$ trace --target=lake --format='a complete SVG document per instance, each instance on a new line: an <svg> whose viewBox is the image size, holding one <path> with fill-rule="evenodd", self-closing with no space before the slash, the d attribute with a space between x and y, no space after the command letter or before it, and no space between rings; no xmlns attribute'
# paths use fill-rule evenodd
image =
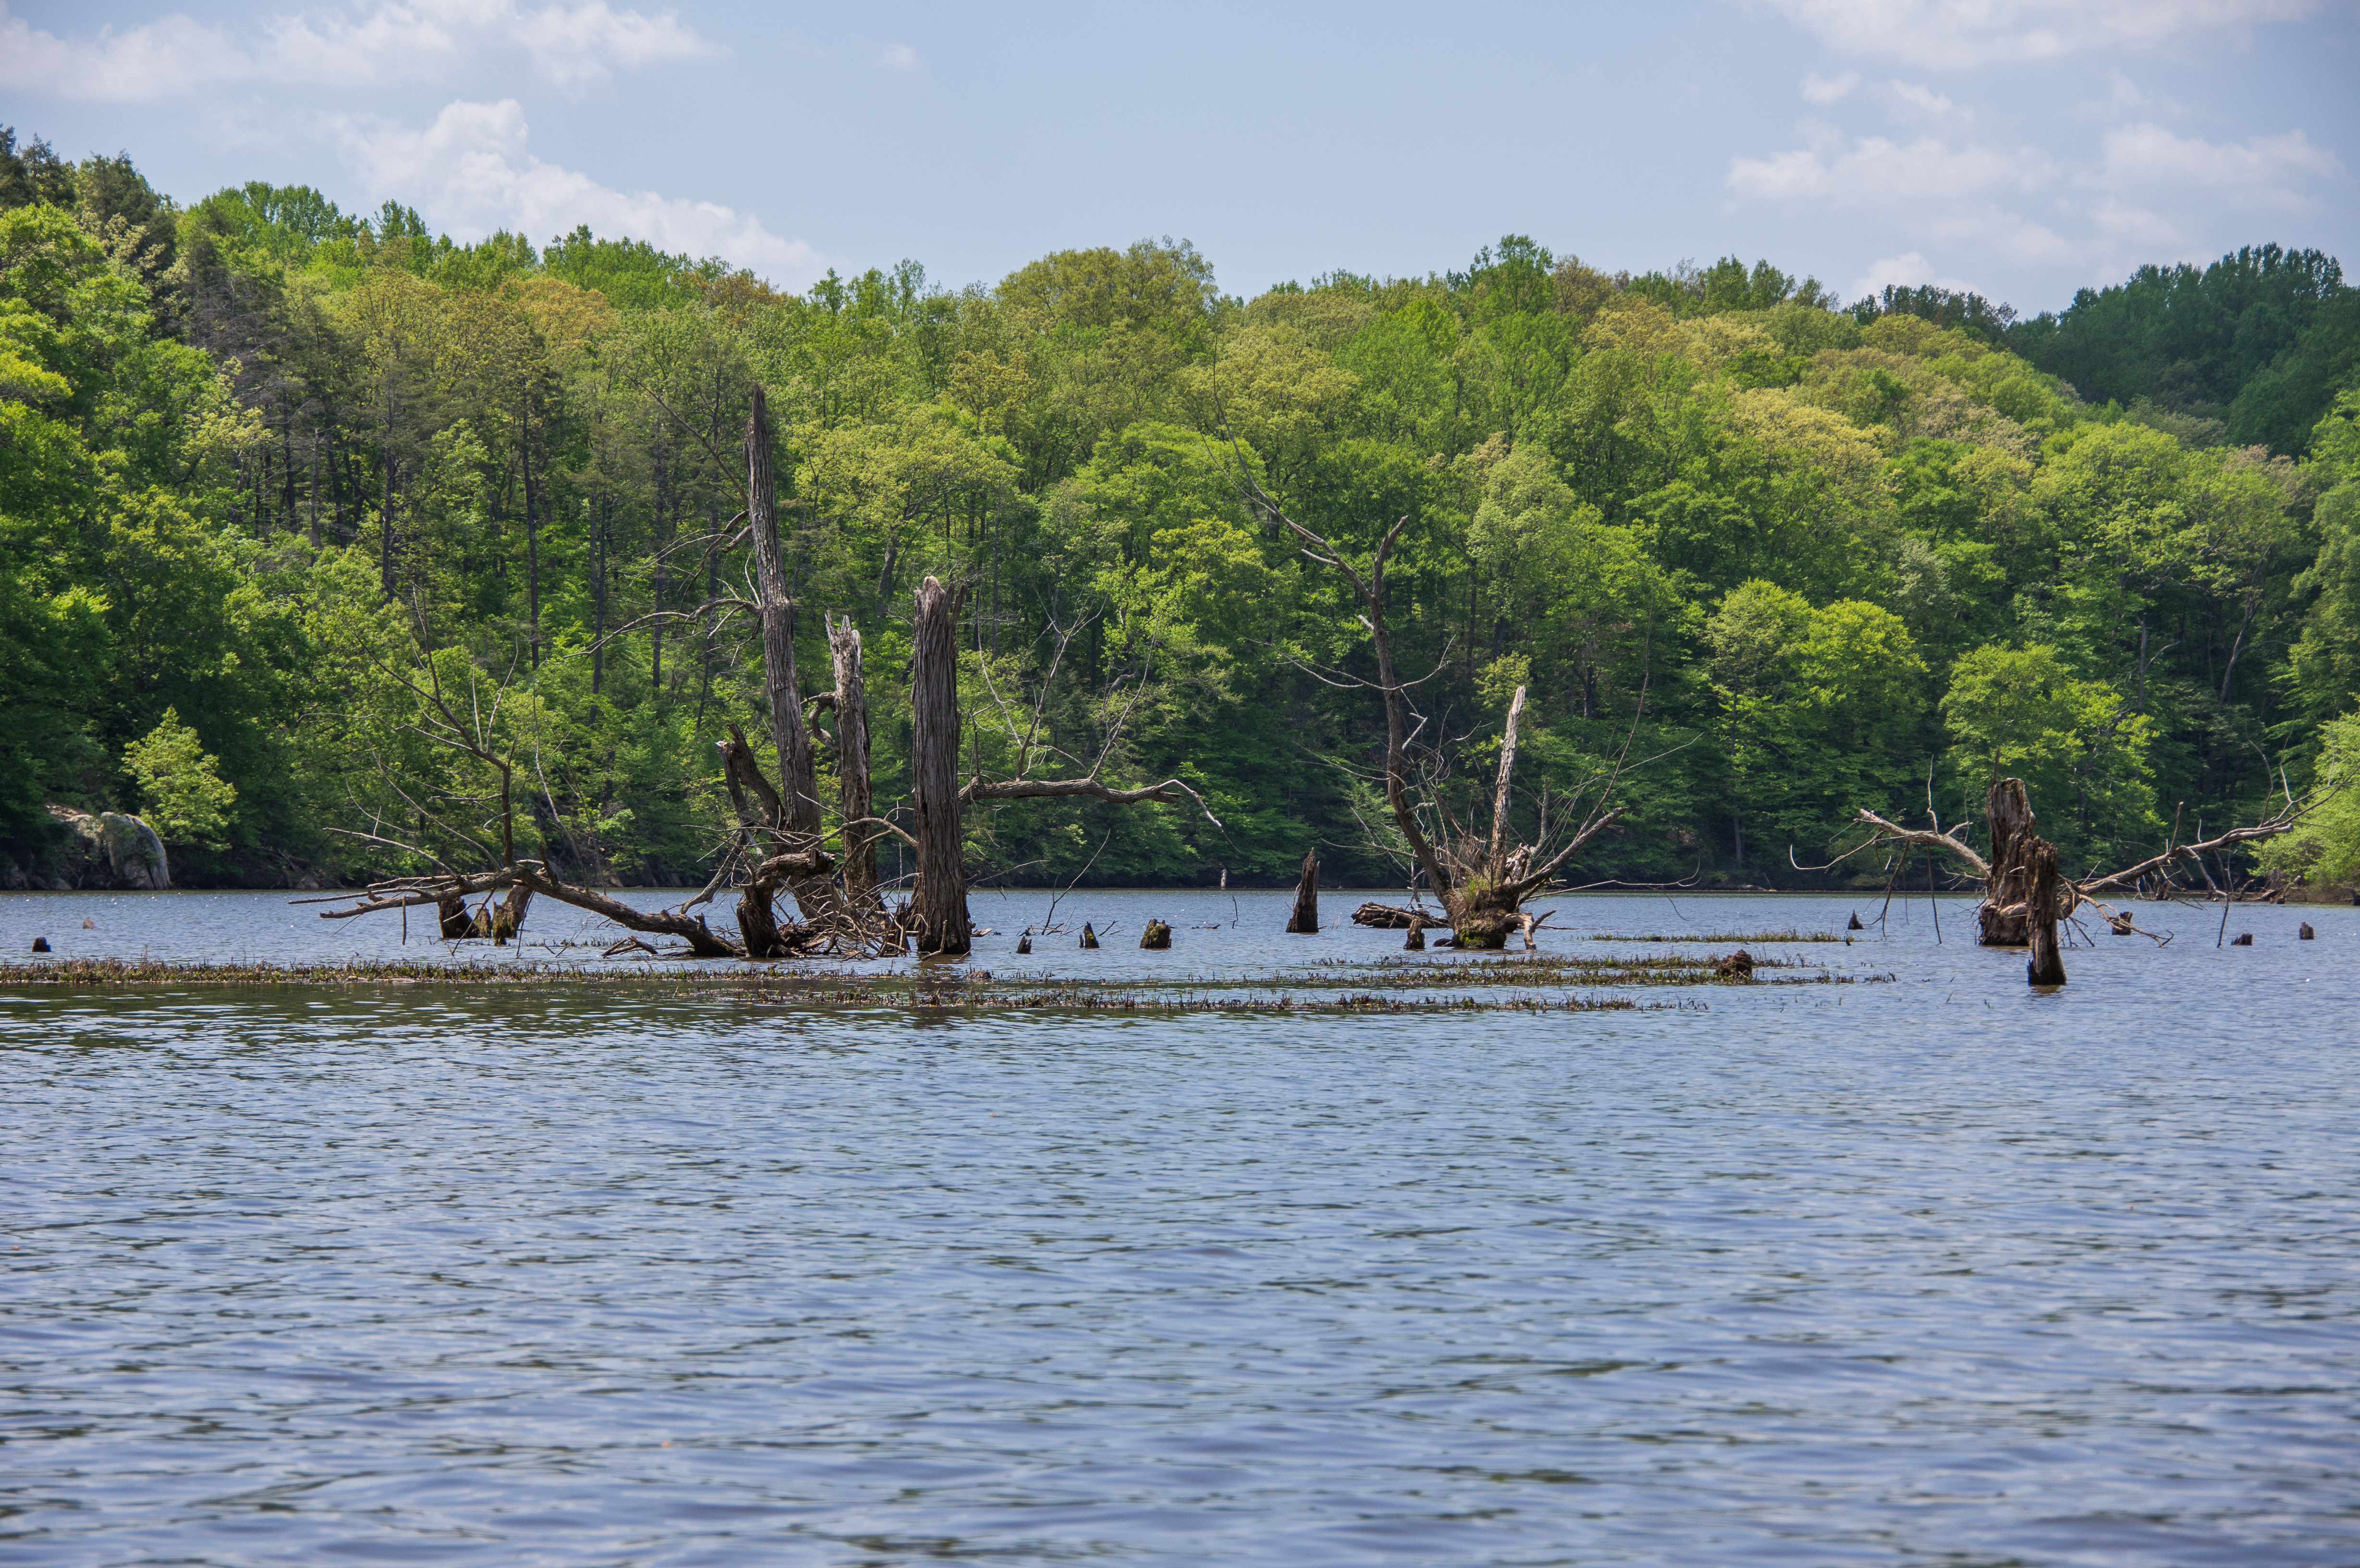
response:
<svg viewBox="0 0 2360 1568"><path fill-rule="evenodd" d="M1744 985L1633 989L1642 1010L1262 1015L789 1005L559 985L0 989L8 1120L0 1140L0 1559L13 1564L934 1563L2355 1564L2360 1549L2360 909L2237 907L2219 947L2220 907L2134 905L2170 945L2105 934L2066 952L2070 985L2031 994L2019 955L1972 947L1972 900L1916 897L1852 942L1744 943L1806 966ZM1063 934L1013 955L1049 895L978 893L978 968L1172 992L1386 975L1401 932L1282 933L1287 894L1069 893L1055 920L1116 929L1098 953ZM0 957L47 934L60 959L443 958L427 913L334 923L275 894L0 894ZM1836 931L1876 896L1564 896L1543 955L1731 951L1640 939ZM650 964L596 956L613 932L542 900L519 949L460 948L468 962ZM1488 980L1524 954L1426 955ZM1149 915L1175 926L1173 952L1136 949ZM1331 923L1369 895L1326 893Z"/></svg>

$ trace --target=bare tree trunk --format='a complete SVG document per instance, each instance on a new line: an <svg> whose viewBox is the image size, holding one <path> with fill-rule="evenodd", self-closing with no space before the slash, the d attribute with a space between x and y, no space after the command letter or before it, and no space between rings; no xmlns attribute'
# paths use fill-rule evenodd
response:
<svg viewBox="0 0 2360 1568"><path fill-rule="evenodd" d="M503 943L519 934L534 896L533 888L520 881L510 887L498 906L492 910L491 935L496 944Z"/></svg>
<svg viewBox="0 0 2360 1568"><path fill-rule="evenodd" d="M1318 864L1315 852L1307 850L1302 866L1294 906L1285 928L1286 932L1296 934L1316 934L1319 929L1317 900L1317 884Z"/></svg>
<svg viewBox="0 0 2360 1568"><path fill-rule="evenodd" d="M916 591L912 691L913 713L912 782L917 818L918 881L912 903L918 949L923 953L964 954L971 950L971 933L963 857L963 811L957 768L961 722L957 704L956 658L951 593L931 574Z"/></svg>
<svg viewBox="0 0 2360 1568"><path fill-rule="evenodd" d="M836 754L843 842L843 881L847 907L858 916L880 909L875 848L879 831L867 821L872 816L869 737L861 637L848 614L840 622L829 621L828 631L834 672Z"/></svg>
<svg viewBox="0 0 2360 1568"><path fill-rule="evenodd" d="M520 418L521 433L520 449L525 495L530 655L531 667L537 670L540 662L541 624L541 595L539 550L539 502L532 465L530 419L529 402Z"/></svg>
<svg viewBox="0 0 2360 1568"><path fill-rule="evenodd" d="M2022 781L2005 778L1994 784L1987 797L1986 818L1989 832L1990 857L1984 900L1979 911L1979 945L2009 947L2025 946L2029 940L2026 904L2030 890L2029 871L2026 857L2033 845L2042 842L2033 833L2035 816Z"/></svg>
<svg viewBox="0 0 2360 1568"><path fill-rule="evenodd" d="M2060 911L2060 893L2056 850L2047 841L2032 836L2021 857L2027 883L2027 919L2031 953L2027 967L2027 982L2034 986L2062 985L2068 981L2061 960L2057 926Z"/></svg>
<svg viewBox="0 0 2360 1568"><path fill-rule="evenodd" d="M781 814L776 822L789 852L815 851L819 845L821 824L812 751L798 690L793 645L793 612L780 544L766 405L762 391L756 389L744 445L748 470L748 499L749 532L754 548L760 628L780 776ZM806 877L794 879L791 885L805 920L816 922L832 915L833 892L825 882Z"/></svg>
<svg viewBox="0 0 2360 1568"><path fill-rule="evenodd" d="M1492 811L1492 823L1485 866L1494 883L1503 879L1506 848L1510 842L1507 833L1513 772L1517 753L1519 723L1526 702L1526 689L1520 685L1515 691L1508 713L1497 773Z"/></svg>

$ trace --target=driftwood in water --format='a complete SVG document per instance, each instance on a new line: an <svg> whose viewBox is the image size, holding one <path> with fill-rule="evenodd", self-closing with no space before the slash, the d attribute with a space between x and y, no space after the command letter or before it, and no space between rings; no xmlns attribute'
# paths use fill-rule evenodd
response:
<svg viewBox="0 0 2360 1568"><path fill-rule="evenodd" d="M2013 865L2020 866L2024 875L2023 927L2030 950L2027 970L2028 984L2038 986L2063 985L2067 979L2059 940L2058 920L2064 912L2060 904L2070 895L2061 893L2056 849L2045 840L2026 831L2009 844ZM2021 785L2016 784L2016 797L2022 799Z"/></svg>
<svg viewBox="0 0 2360 1568"><path fill-rule="evenodd" d="M449 875L399 879L370 886L361 902L346 908L322 910L320 918L333 920L423 905L441 905L455 894L460 898L521 886L537 895L580 908L637 932L673 936L687 942L694 955L700 957L742 957L741 950L708 929L703 920L673 909L642 911L595 890L565 884L542 860L522 859L494 873L465 877ZM798 857L782 857L798 875L824 875L833 864L824 853L815 851Z"/></svg>
<svg viewBox="0 0 2360 1568"><path fill-rule="evenodd" d="M962 717L958 706L953 594L931 574L915 591L912 691L913 727L912 781L916 818L917 882L911 903L911 922L919 953L957 956L970 952L972 939L963 855L963 807L957 771Z"/></svg>
<svg viewBox="0 0 2360 1568"><path fill-rule="evenodd" d="M1448 920L1421 908L1388 905L1369 901L1360 905L1350 917L1351 923L1379 929L1400 929L1421 930L1430 927L1447 927Z"/></svg>
<svg viewBox="0 0 2360 1568"><path fill-rule="evenodd" d="M1172 935L1169 924L1160 920L1152 918L1146 922L1139 945L1143 950L1168 950L1172 945Z"/></svg>
<svg viewBox="0 0 2360 1568"><path fill-rule="evenodd" d="M1315 852L1306 851L1295 899L1284 931L1294 934L1316 934L1319 929L1317 900L1317 882L1318 864Z"/></svg>

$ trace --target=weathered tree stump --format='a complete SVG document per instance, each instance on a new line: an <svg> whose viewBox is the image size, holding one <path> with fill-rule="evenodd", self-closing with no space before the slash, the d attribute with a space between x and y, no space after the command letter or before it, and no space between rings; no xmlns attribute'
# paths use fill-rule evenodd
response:
<svg viewBox="0 0 2360 1568"><path fill-rule="evenodd" d="M2025 946L2030 942L2031 920L2026 907L2030 891L2030 873L2027 859L2032 844L2041 842L2033 832L2035 817L2022 781L2005 778L1993 785L1987 797L1986 816L1990 840L1990 871L1979 916L1979 945L2009 947Z"/></svg>
<svg viewBox="0 0 2360 1568"><path fill-rule="evenodd" d="M2229 945L2252 947L2255 940L2253 934L2249 932L2244 932L2230 940Z"/></svg>
<svg viewBox="0 0 2360 1568"><path fill-rule="evenodd" d="M2108 917L2108 926L2113 934L2123 936L2136 934L2132 918L2128 911L2121 911Z"/></svg>
<svg viewBox="0 0 2360 1568"><path fill-rule="evenodd" d="M2299 928L2299 940L2305 941L2311 941L2315 939L2315 932L2312 927L2307 922L2302 922Z"/></svg>
<svg viewBox="0 0 2360 1568"><path fill-rule="evenodd" d="M1018 954L1022 955L1032 953L1032 944L1030 931L1021 935L1015 950Z"/></svg>
<svg viewBox="0 0 2360 1568"><path fill-rule="evenodd" d="M1317 881L1318 863L1315 852L1307 851L1304 859L1295 901L1284 931L1289 934L1316 934L1319 929L1317 900Z"/></svg>
<svg viewBox="0 0 2360 1568"><path fill-rule="evenodd" d="M1143 930L1139 945L1143 950L1168 950L1172 944L1172 932L1168 923L1157 919L1149 919Z"/></svg>
<svg viewBox="0 0 2360 1568"><path fill-rule="evenodd" d="M1459 911L1453 926L1457 947L1464 950L1500 950L1505 947L1509 931L1518 925L1519 909L1509 887L1471 880L1463 889Z"/></svg>
<svg viewBox="0 0 2360 1568"><path fill-rule="evenodd" d="M1423 927L1414 922L1409 925L1404 946L1404 951L1423 952L1426 946L1423 932Z"/></svg>
<svg viewBox="0 0 2360 1568"><path fill-rule="evenodd" d="M1079 941L1079 948L1086 950L1096 950L1100 946L1099 942L1090 922L1086 921Z"/></svg>
<svg viewBox="0 0 2360 1568"><path fill-rule="evenodd" d="M439 900L437 905L440 936L446 941L465 940L475 935L474 923L464 897L454 894Z"/></svg>
<svg viewBox="0 0 2360 1568"><path fill-rule="evenodd" d="M2057 930L2060 898L2057 857L2054 846L2038 836L2026 834L2013 845L2026 878L2025 927L2031 953L2027 967L2028 984L2037 986L2062 985L2067 982ZM2014 779L2003 782L2016 787L2016 799L2022 800L2022 785Z"/></svg>
<svg viewBox="0 0 2360 1568"><path fill-rule="evenodd" d="M1850 915L1847 930L1853 931L1859 931L1866 929L1855 911Z"/></svg>
<svg viewBox="0 0 2360 1568"><path fill-rule="evenodd" d="M916 591L912 683L913 726L912 782L917 817L918 880L912 902L919 953L963 955L971 949L971 925L967 908L958 757L961 728L956 683L956 657L952 594L936 578L929 575Z"/></svg>
<svg viewBox="0 0 2360 1568"><path fill-rule="evenodd" d="M1754 967L1754 961L1747 951L1741 949L1716 964L1716 974L1722 977L1750 980Z"/></svg>
<svg viewBox="0 0 2360 1568"><path fill-rule="evenodd" d="M30 951L35 953L48 953L52 952L51 944L46 937L36 937L32 942Z"/></svg>

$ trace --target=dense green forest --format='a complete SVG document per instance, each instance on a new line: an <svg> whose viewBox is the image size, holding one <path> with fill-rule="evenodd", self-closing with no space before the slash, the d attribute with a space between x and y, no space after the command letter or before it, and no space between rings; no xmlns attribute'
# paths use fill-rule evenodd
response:
<svg viewBox="0 0 2360 1568"><path fill-rule="evenodd" d="M1066 800L1017 801L969 817L970 861L985 880L1278 883L1316 846L1336 879L1397 886L1406 874L1373 777L1384 734L1355 604L1240 501L1245 476L1350 551L1407 515L1386 607L1435 765L1478 789L1514 687L1529 687L1516 810L1534 830L1615 756L1624 816L1573 877L1808 886L1855 809L1967 816L1995 772L2019 775L2074 870L2141 856L2344 767L2360 675L2360 298L2329 256L2263 245L2202 267L2153 267L2028 321L1977 297L1900 289L1850 305L1764 261L1610 276L1517 235L1479 251L1465 270L1403 279L1337 272L1243 299L1219 291L1209 260L1175 240L1047 255L989 287L936 288L914 262L785 294L739 269L590 234L457 245L396 203L359 218L309 189L247 185L179 206L120 156L73 162L0 131L0 857L37 873L59 839L50 805L141 811L170 844L180 881L268 885L416 868L403 844L465 857L469 783L416 729L419 673L499 693L501 731L530 765L533 846L582 879L701 883L731 819L715 746L730 724L769 734L754 628L712 602L746 594L739 444L757 386L770 406L803 658L826 669L823 611L851 615L867 637L880 809L906 793L910 591L929 572L960 587L964 708L1034 707L1058 756L1116 784L1185 779L1217 816ZM2348 878L2360 848L2360 808L2272 851L2280 868ZM974 765L989 771L1002 732L976 726Z"/></svg>

